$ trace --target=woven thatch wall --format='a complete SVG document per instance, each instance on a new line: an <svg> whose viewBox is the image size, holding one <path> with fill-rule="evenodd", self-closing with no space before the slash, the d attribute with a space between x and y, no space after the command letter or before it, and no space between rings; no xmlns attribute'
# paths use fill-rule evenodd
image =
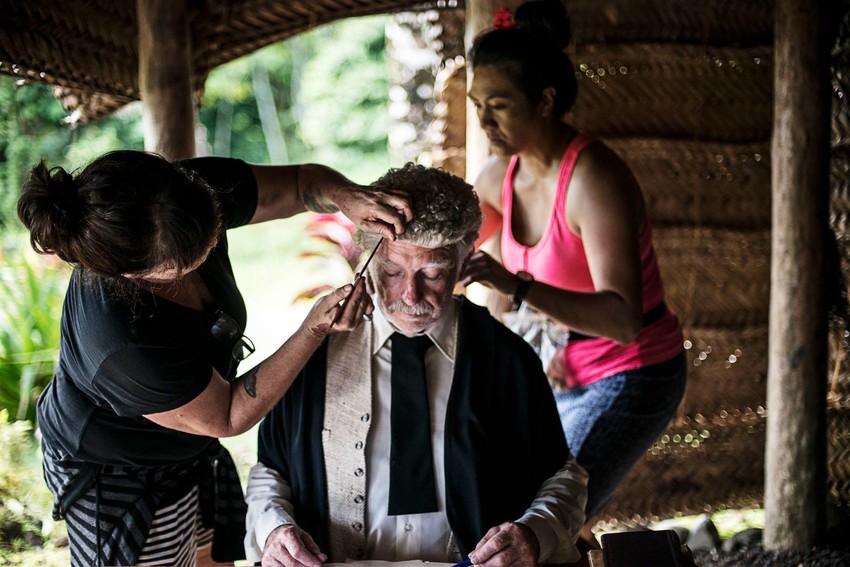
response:
<svg viewBox="0 0 850 567"><path fill-rule="evenodd" d="M843 292L844 310L839 309L831 322L830 337L829 391L827 400L828 414L828 453L829 495L846 506L850 506L850 365L847 354L850 349L848 314L846 310L846 285L850 280L850 105L847 100L850 95L850 2L845 0L842 4L838 34L832 53L832 132L830 224L835 236L837 247L837 262L843 281L836 282L844 289L839 289L839 293Z"/></svg>
<svg viewBox="0 0 850 567"><path fill-rule="evenodd" d="M571 53L579 74L579 97L571 117L573 124L606 140L631 166L646 195L669 304L681 315L690 365L687 395L673 423L618 490L607 512L611 520L637 522L656 517L759 503L763 484L769 283L770 207L770 134L772 122L772 1L751 2L575 2L570 5L576 38Z"/></svg>
<svg viewBox="0 0 850 567"><path fill-rule="evenodd" d="M686 397L674 421L619 489L605 515L610 523L641 523L659 517L759 504L763 493L770 268L770 142L773 107L773 2L610 0L568 0L575 41L568 50L578 71L579 97L569 119L579 128L602 138L631 165L647 199L669 303L681 316L688 346L689 380ZM833 226L838 236L844 274L850 274L850 126L846 102L850 48L836 51L833 181ZM837 334L833 342L845 344L831 354L835 371L831 377L829 467L831 496L850 504L850 374L844 360L848 339ZM441 123L447 141L435 154L456 155L464 140L452 127L464 118L465 69L449 65L441 77L441 94L451 108Z"/></svg>

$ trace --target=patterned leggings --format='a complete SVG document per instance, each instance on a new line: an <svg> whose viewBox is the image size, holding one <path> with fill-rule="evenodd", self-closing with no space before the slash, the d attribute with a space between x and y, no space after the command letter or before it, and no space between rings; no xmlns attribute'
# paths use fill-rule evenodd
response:
<svg viewBox="0 0 850 567"><path fill-rule="evenodd" d="M589 474L587 511L587 519L591 520L606 507L615 489L670 422L684 394L686 382L686 358L683 352L671 360L639 369L623 372L584 386L572 388L565 392L554 392L568 445L578 462Z"/></svg>

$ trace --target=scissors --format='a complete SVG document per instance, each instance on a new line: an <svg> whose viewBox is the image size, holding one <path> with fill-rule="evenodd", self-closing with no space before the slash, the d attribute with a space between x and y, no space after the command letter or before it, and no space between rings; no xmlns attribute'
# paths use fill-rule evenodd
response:
<svg viewBox="0 0 850 567"><path fill-rule="evenodd" d="M338 310L330 325L331 329L336 324L344 311L348 301L348 297L351 297L360 281L363 279L363 275L370 262L385 238L381 237L378 242L372 250L363 266L355 278L352 289L348 296Z"/></svg>

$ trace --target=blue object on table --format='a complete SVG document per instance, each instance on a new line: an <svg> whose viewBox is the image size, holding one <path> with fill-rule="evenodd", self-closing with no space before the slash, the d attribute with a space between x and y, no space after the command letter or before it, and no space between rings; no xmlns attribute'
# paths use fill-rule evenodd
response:
<svg viewBox="0 0 850 567"><path fill-rule="evenodd" d="M454 565L453 567L468 567L472 565L472 560L468 558Z"/></svg>

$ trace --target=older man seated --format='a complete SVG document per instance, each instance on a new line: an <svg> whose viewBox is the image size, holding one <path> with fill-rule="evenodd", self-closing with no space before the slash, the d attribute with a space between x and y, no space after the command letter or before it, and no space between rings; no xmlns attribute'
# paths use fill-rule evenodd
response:
<svg viewBox="0 0 850 567"><path fill-rule="evenodd" d="M551 391L537 356L525 342L490 316L486 310L452 293L472 249L481 221L478 200L470 185L446 172L410 164L390 171L373 185L379 189L403 193L410 200L414 217L398 240L381 242L368 271L377 308L372 319L350 333L330 335L283 398L260 425L258 463L251 471L246 494L249 507L246 543L247 558L269 565L316 567L325 561L368 560L454 562L466 556L476 565L533 565L539 562L573 562L580 557L574 544L584 520L587 476L568 451ZM356 235L366 250L377 244L369 234Z"/></svg>

